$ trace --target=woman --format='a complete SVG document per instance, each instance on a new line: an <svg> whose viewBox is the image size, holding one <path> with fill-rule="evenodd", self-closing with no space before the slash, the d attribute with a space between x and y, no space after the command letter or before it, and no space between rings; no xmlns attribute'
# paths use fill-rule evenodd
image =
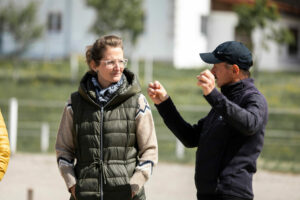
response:
<svg viewBox="0 0 300 200"><path fill-rule="evenodd" d="M157 140L151 111L145 96L141 94L141 89L135 75L125 68L127 61L124 57L122 40L118 36L110 35L96 40L94 44L87 49L86 58L90 70L82 77L78 91L72 94L70 99L64 110L57 136L56 147L58 166L61 173L71 194L71 199L84 200L102 199L107 200L146 199L143 185L148 179L152 172L152 167L156 164L158 159Z"/></svg>
<svg viewBox="0 0 300 200"><path fill-rule="evenodd" d="M10 157L10 149L8 136L7 131L3 117L0 110L0 181L1 181L7 169L8 164Z"/></svg>

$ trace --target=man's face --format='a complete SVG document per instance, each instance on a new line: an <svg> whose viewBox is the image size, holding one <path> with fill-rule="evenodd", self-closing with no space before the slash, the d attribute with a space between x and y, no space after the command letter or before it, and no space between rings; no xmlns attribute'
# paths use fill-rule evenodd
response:
<svg viewBox="0 0 300 200"><path fill-rule="evenodd" d="M212 74L215 76L217 86L220 87L234 82L233 75L232 65L231 68L229 65L229 68L225 62L223 62L221 63L214 64L213 68L211 70Z"/></svg>

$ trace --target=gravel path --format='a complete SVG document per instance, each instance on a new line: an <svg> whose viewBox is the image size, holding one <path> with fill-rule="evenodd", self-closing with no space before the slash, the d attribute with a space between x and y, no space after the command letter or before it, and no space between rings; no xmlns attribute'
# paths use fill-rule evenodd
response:
<svg viewBox="0 0 300 200"><path fill-rule="evenodd" d="M28 154L17 154L12 157L6 174L0 184L0 200L28 200L27 195L28 189L33 189L33 200L67 200L69 196L63 181L58 171L54 155ZM196 192L193 179L194 167L192 166L163 163L159 163L151 179L146 185L147 200L196 200ZM254 181L255 200L300 200L300 175L295 175L272 173L260 170L255 176Z"/></svg>

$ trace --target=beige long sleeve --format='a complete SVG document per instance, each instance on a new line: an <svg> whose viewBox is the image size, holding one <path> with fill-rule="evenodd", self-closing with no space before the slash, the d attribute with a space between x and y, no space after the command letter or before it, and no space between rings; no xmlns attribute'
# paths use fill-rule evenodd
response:
<svg viewBox="0 0 300 200"><path fill-rule="evenodd" d="M64 178L66 185L68 189L74 185L76 184L76 179L74 171L73 161L75 160L75 146L73 142L73 136L72 132L74 131L73 128L73 111L71 105L71 101L69 100L64 109L59 127L57 135L55 149L56 147L56 155L58 163L58 167L63 178Z"/></svg>
<svg viewBox="0 0 300 200"><path fill-rule="evenodd" d="M134 192L137 193L140 188L142 187L152 174L153 168L158 162L158 147L155 129L154 123L151 110L149 105L144 95L141 94L138 100L139 105L139 109L137 110L136 121L136 128L137 126L136 132L138 147L139 149L138 154L139 162L135 170L135 172L130 181L130 183Z"/></svg>

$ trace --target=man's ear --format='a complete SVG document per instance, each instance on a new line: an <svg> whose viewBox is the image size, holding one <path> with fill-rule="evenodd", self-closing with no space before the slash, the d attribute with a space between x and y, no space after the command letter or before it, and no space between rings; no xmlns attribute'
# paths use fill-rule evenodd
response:
<svg viewBox="0 0 300 200"><path fill-rule="evenodd" d="M232 67L233 73L238 75L240 71L239 67L237 66L239 65L233 64Z"/></svg>

